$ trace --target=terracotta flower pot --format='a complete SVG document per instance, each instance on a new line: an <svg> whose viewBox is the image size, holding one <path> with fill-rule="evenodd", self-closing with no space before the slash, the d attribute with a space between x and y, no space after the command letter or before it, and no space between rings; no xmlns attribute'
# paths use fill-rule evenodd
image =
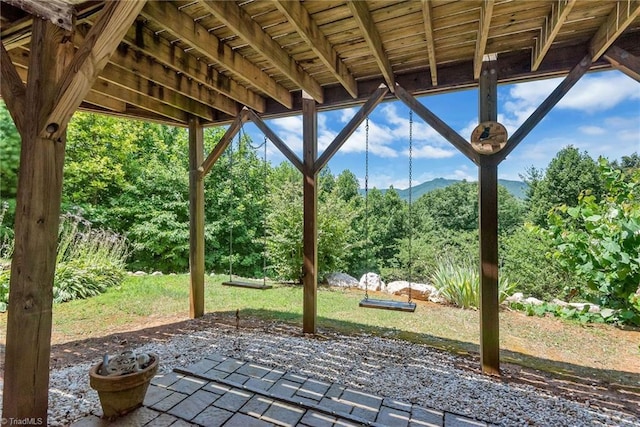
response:
<svg viewBox="0 0 640 427"><path fill-rule="evenodd" d="M138 372L116 376L107 376L99 374L102 364L102 362L93 366L90 371L90 386L98 392L105 419L106 418L111 419L125 414L141 406L150 382L157 372L159 359L156 354L148 353L152 361L149 366Z"/></svg>

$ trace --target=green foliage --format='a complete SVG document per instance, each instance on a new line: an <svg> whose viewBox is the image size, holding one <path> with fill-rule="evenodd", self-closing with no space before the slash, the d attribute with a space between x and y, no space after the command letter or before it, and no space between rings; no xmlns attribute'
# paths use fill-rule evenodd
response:
<svg viewBox="0 0 640 427"><path fill-rule="evenodd" d="M558 152L556 156L551 161L543 177L541 170L529 169L529 177L524 180L530 187L530 193L528 201L529 213L529 218L535 225L546 226L548 213L553 207L561 205L574 206L578 203L578 196L584 191L589 191L598 200L603 192L603 185L596 162L585 152L581 154L575 147L569 146Z"/></svg>
<svg viewBox="0 0 640 427"><path fill-rule="evenodd" d="M100 229L93 229L90 223L77 215L67 214L62 217L59 229L59 237L53 291L54 302L60 303L76 299L82 299L100 294L110 287L121 283L125 275L125 262L128 252L128 246L125 238L109 231Z"/></svg>
<svg viewBox="0 0 640 427"><path fill-rule="evenodd" d="M590 307L588 303L581 308L570 306L564 306L552 303L544 302L540 305L518 302L510 304L512 309L525 312L529 316L535 316L540 317L551 316L567 320L577 321L583 324L594 323L616 323L616 318L611 310L603 310L600 312L589 312Z"/></svg>
<svg viewBox="0 0 640 427"><path fill-rule="evenodd" d="M559 261L549 255L554 249L553 239L546 233L531 224L527 224L511 234L501 238L501 272L512 282L517 284L515 290L521 292L525 295L548 301L557 298L563 299L569 292L577 287L574 275L563 268Z"/></svg>
<svg viewBox="0 0 640 427"><path fill-rule="evenodd" d="M20 156L21 138L4 103L0 99L0 203L2 203L2 214L7 216L8 227L4 225L3 221L0 221L0 239L10 238L13 234L12 227L16 199L18 178L18 171Z"/></svg>
<svg viewBox="0 0 640 427"><path fill-rule="evenodd" d="M439 290L441 296L451 303L463 308L478 308L479 304L479 293L480 281L478 267L469 262L456 263L449 259L442 258L432 274L431 279L432 284ZM500 277L498 286L499 292L499 303L502 303L512 292L514 288L514 284L504 277Z"/></svg>
<svg viewBox="0 0 640 427"><path fill-rule="evenodd" d="M640 324L640 311L637 303L640 280L640 190L640 171L636 170L632 175L625 175L619 170L611 168L605 160L600 159L600 169L605 182L606 195L599 200L588 192L581 193L576 207L561 206L551 213L549 218L551 234L555 240L557 249L554 255L563 267L573 272L586 283L593 292L590 296L604 307L619 311L617 316L622 323Z"/></svg>

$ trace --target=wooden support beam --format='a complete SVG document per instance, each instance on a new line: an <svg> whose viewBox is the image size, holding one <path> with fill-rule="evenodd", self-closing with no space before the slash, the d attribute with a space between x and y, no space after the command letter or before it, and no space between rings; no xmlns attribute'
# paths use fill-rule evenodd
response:
<svg viewBox="0 0 640 427"><path fill-rule="evenodd" d="M487 156L479 154L479 246L480 264L479 269L480 279L479 300L480 322L480 353L482 372L486 374L500 375L499 337L498 255L498 165L487 160ZM495 60L484 61L481 73L479 87L479 122L497 121L498 96L497 91L497 68Z"/></svg>
<svg viewBox="0 0 640 427"><path fill-rule="evenodd" d="M623 49L616 46L611 46L604 54L605 59L613 65L617 69L638 82L640 82L640 57L631 54Z"/></svg>
<svg viewBox="0 0 640 427"><path fill-rule="evenodd" d="M209 172L215 163L224 152L235 136L240 130L244 122L248 121L248 109L244 108L236 117L225 133L217 144L204 161L201 167L201 175L206 176Z"/></svg>
<svg viewBox="0 0 640 427"><path fill-rule="evenodd" d="M539 36L535 41L535 45L532 54L532 64L531 68L534 72L538 69L544 58L550 48L576 2L576 0L556 0L551 6L551 10L549 14L545 19L543 26L540 30Z"/></svg>
<svg viewBox="0 0 640 427"><path fill-rule="evenodd" d="M490 26L491 19L493 14L494 0L483 0L480 10L480 16L478 34L476 41L476 45L474 59L474 79L479 79L486 48Z"/></svg>
<svg viewBox="0 0 640 427"><path fill-rule="evenodd" d="M111 55L128 29L132 24L145 3L145 0L108 2L103 9L96 25L91 29L84 42L75 54L73 59L66 69L65 75L58 88L54 105L51 112L43 123L38 123L42 136L52 134L55 138L62 128L61 124L67 122L78 107L107 63Z"/></svg>
<svg viewBox="0 0 640 427"><path fill-rule="evenodd" d="M191 319L204 316L204 287L205 265L205 249L204 226L205 221L204 188L204 178L201 172L201 166L204 156L204 131L197 117L192 117L189 121L189 166L190 170L189 177L190 225L190 254L189 258L190 272L190 307L189 311Z"/></svg>
<svg viewBox="0 0 640 427"><path fill-rule="evenodd" d="M171 33L178 37L183 39L203 54L210 60L225 67L238 78L251 86L259 89L287 108L292 108L292 100L290 92L251 62L240 55L235 53L233 49L208 32L206 28L196 22L185 14L180 12L172 2L159 1L149 2L141 12L143 16L156 22L165 27Z"/></svg>
<svg viewBox="0 0 640 427"><path fill-rule="evenodd" d="M301 2L286 0L277 0L275 3L278 8L287 18L290 24L294 26L299 35L304 39L313 51L353 98L357 98L358 94L356 81L333 47L329 43L324 35L318 26L309 14Z"/></svg>
<svg viewBox="0 0 640 427"><path fill-rule="evenodd" d="M248 109L247 113L249 118L279 150L300 172L304 173L302 161L298 157L268 126L254 111Z"/></svg>
<svg viewBox="0 0 640 427"><path fill-rule="evenodd" d="M303 96L303 119L303 216L304 220L303 235L303 333L316 333L317 329L317 209L317 175L314 169L317 157L317 117L316 104L310 96Z"/></svg>
<svg viewBox="0 0 640 427"><path fill-rule="evenodd" d="M389 91L385 85L381 85L370 97L344 128L340 132L317 160L314 167L314 172L318 174L352 134L357 128L384 98Z"/></svg>
<svg viewBox="0 0 640 427"><path fill-rule="evenodd" d="M265 112L265 99L260 95L221 73L211 66L187 52L178 48L162 37L157 37L154 33L144 26L142 21L138 20L128 31L123 41L136 52L140 52L153 58L157 64L165 68L164 75L173 71L179 74L180 81L178 85L173 87L180 91L179 87L183 86L190 82L202 84L201 89L210 89L243 105L260 112ZM154 72L149 78L151 79L159 73ZM230 107L220 107L221 112ZM238 114L237 113L229 113L234 117ZM136 58L140 55L132 55Z"/></svg>
<svg viewBox="0 0 640 427"><path fill-rule="evenodd" d="M8 53L3 44L0 42L0 69L1 75L0 84L0 94L5 102L15 124L19 132L24 133L25 120L24 118L25 110L24 100L26 96L26 91L25 86L10 58Z"/></svg>
<svg viewBox="0 0 640 427"><path fill-rule="evenodd" d="M436 87L438 83L437 74L437 65L435 51L435 46L431 10L431 0L422 0L422 8L425 31L425 38L427 45L427 49L429 60L429 67L431 78L432 86Z"/></svg>
<svg viewBox="0 0 640 427"><path fill-rule="evenodd" d="M503 149L497 153L491 156L492 160L496 164L500 163L530 132L562 98L589 69L592 63L590 55L587 55L575 66L558 86L508 139L507 143Z"/></svg>
<svg viewBox="0 0 640 427"><path fill-rule="evenodd" d="M5 2L29 13L39 18L45 19L58 26L70 32L73 28L74 9L72 3L62 0L49 0L45 1L39 0L2 0Z"/></svg>
<svg viewBox="0 0 640 427"><path fill-rule="evenodd" d="M614 2L614 9L608 17L606 21L598 30L591 40L590 45L591 61L597 61L615 41L634 21L640 14L640 0L622 0Z"/></svg>
<svg viewBox="0 0 640 427"><path fill-rule="evenodd" d="M238 104L233 100L217 92L213 92L194 81L178 74L173 70L149 58L144 58L129 49L116 49L102 74L104 78L116 83L120 80L119 74L133 74L160 86L164 86L170 91L188 97L191 101L181 97L173 97L179 101L175 106L209 120L213 119L211 107L234 116L241 110ZM83 29L79 29L76 33L77 42L81 43L84 39ZM184 107L190 105L192 109ZM148 87L150 84L142 85ZM141 87L137 85L133 87Z"/></svg>
<svg viewBox="0 0 640 427"><path fill-rule="evenodd" d="M364 38L381 72L390 91L394 93L396 86L396 82L392 67L383 45L380 35L370 12L366 2L362 1L349 1L347 3L357 24L362 32Z"/></svg>
<svg viewBox="0 0 640 427"><path fill-rule="evenodd" d="M114 76L114 80L119 80L119 85L117 85L101 77L93 84L92 91L98 94L103 94L109 97L135 106L150 112L158 114L180 123L186 125L188 121L188 115L183 111L170 105L166 104L155 98L150 93L140 90L142 88L147 88L151 91L159 89L157 88L149 88L149 84L144 84L142 78L135 76L131 73L123 72L118 79ZM30 54L25 48L17 48L8 53L15 65L23 67L26 71ZM135 92L126 86L120 86L124 82L128 82L139 89ZM111 68L106 67L107 71Z"/></svg>
<svg viewBox="0 0 640 427"><path fill-rule="evenodd" d="M478 153L474 151L469 142L450 127L403 88L397 84L395 93L397 97L419 116L428 124L448 141L457 149L474 163L478 164Z"/></svg>
<svg viewBox="0 0 640 427"><path fill-rule="evenodd" d="M59 123L61 130L54 139L41 135L38 124L42 118L48 116L64 66L68 64L73 56L73 48L64 30L48 21L35 19L33 23L29 75L25 91L24 118L21 134L21 147L15 223L14 230L15 244L11 267L5 353L2 420L33 420L47 426L49 367L51 343L53 284L56 256L67 122Z"/></svg>
<svg viewBox="0 0 640 427"><path fill-rule="evenodd" d="M303 90L309 94L319 103L323 103L323 92L320 84L299 66L276 41L271 38L252 17L234 2L204 0L202 5L219 19L237 35L245 41L263 56L269 59L271 63Z"/></svg>

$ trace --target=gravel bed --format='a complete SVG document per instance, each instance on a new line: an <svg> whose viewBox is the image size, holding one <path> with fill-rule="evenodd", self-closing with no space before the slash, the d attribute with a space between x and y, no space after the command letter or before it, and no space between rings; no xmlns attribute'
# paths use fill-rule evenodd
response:
<svg viewBox="0 0 640 427"><path fill-rule="evenodd" d="M552 395L528 385L509 384L455 367L456 356L432 349L426 346L392 339L363 335L357 337L332 334L327 339L301 335L298 328L273 323L269 328L237 331L224 325L176 336L164 342L156 342L139 347L135 351L150 351L159 354L161 362L160 372L167 372L178 366L184 366L200 360L207 354L216 353L243 360L262 364L365 390L377 395L407 401L418 405L456 413L498 425L513 426L587 426L600 425L623 426L640 426L638 419L626 413L600 409ZM100 412L97 393L89 388L87 371L94 362L59 369L51 371L49 422L52 426L66 425L89 414Z"/></svg>

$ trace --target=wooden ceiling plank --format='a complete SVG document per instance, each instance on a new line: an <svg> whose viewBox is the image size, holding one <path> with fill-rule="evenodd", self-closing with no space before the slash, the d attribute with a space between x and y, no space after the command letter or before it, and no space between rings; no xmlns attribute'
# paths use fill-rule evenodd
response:
<svg viewBox="0 0 640 427"><path fill-rule="evenodd" d="M24 84L11 60L7 51L2 43L0 43L0 77L0 93L19 132L23 135L25 128L25 108L24 101L26 97L26 87Z"/></svg>
<svg viewBox="0 0 640 427"><path fill-rule="evenodd" d="M614 45L608 48L604 55L605 59L617 69L638 82L640 82L640 57L631 54L625 50Z"/></svg>
<svg viewBox="0 0 640 427"><path fill-rule="evenodd" d="M493 14L494 0L484 0L481 7L478 33L476 41L476 46L474 58L474 78L479 79L483 62L483 58L485 54L492 16Z"/></svg>
<svg viewBox="0 0 640 427"><path fill-rule="evenodd" d="M532 71L536 71L539 67L546 54L553 43L577 0L556 0L551 6L551 11L545 19L545 22L540 30L540 35L535 41L535 45L533 50Z"/></svg>
<svg viewBox="0 0 640 427"><path fill-rule="evenodd" d="M66 69L65 75L58 88L55 103L48 117L43 124L39 124L42 134L48 135L51 133L46 131L50 124L60 125L55 133L60 133L67 129L65 125L73 113L81 103L128 29L132 24L146 1L126 1L124 2L107 2L96 24L89 32L85 41L75 54L73 59Z"/></svg>
<svg viewBox="0 0 640 427"><path fill-rule="evenodd" d="M380 35L371 16L369 9L365 1L349 1L348 4L353 16L356 21L381 72L390 91L394 92L396 87L395 78L391 64L384 49Z"/></svg>
<svg viewBox="0 0 640 427"><path fill-rule="evenodd" d="M591 40L590 45L590 51L593 61L598 60L615 41L632 23L640 14L640 0L625 0L621 1L616 1L614 8L603 25L598 30Z"/></svg>
<svg viewBox="0 0 640 427"><path fill-rule="evenodd" d="M270 59L271 63L303 90L312 96L317 103L323 103L323 91L321 86L298 65L294 59L289 56L285 50L262 29L260 25L256 22L234 2L222 1L204 1L203 5L236 34L266 58Z"/></svg>
<svg viewBox="0 0 640 427"><path fill-rule="evenodd" d="M431 77L432 85L437 87L437 67L434 38L431 9L431 4L430 0L422 0L422 9L425 33L425 39L426 39L429 62L429 66Z"/></svg>
<svg viewBox="0 0 640 427"><path fill-rule="evenodd" d="M301 3L283 0L277 0L276 5L281 12L287 17L289 21L296 29L299 35L303 38L313 51L353 98L357 98L357 85L355 79L335 50L330 44L318 26Z"/></svg>
<svg viewBox="0 0 640 427"><path fill-rule="evenodd" d="M159 85L166 87L196 101L207 105L234 116L238 113L240 109L234 100L218 93L212 93L195 82L183 76L179 76L174 70L164 67L150 58L141 58L132 51L128 50L116 49L111 58L110 63L122 68L125 73L129 71L147 80L152 81ZM76 31L76 36L79 41L83 40L83 31ZM207 115L206 119L212 118Z"/></svg>
<svg viewBox="0 0 640 427"><path fill-rule="evenodd" d="M194 21L187 15L181 12L169 2L157 1L147 3L141 14L146 18L154 21L165 27L167 31L184 40L203 54L210 60L222 66L239 79L250 85L259 89L287 108L292 108L292 98L288 90L251 62L235 52L231 47L223 43L216 37L208 32L206 28Z"/></svg>

